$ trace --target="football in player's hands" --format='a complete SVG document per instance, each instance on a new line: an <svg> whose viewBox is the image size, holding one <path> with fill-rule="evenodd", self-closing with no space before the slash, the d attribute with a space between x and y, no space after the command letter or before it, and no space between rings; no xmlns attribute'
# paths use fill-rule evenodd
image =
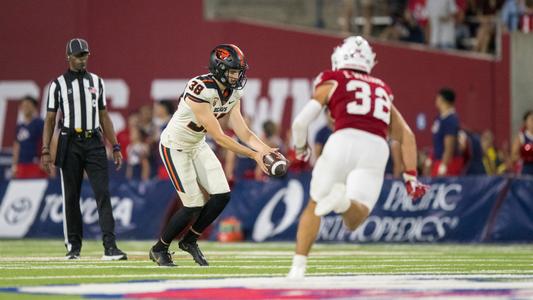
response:
<svg viewBox="0 0 533 300"><path fill-rule="evenodd" d="M265 164L267 168L268 172L270 176L279 177L286 175L286 174L288 170L288 161L281 153L277 152L273 153L269 153L263 157L263 161Z"/></svg>

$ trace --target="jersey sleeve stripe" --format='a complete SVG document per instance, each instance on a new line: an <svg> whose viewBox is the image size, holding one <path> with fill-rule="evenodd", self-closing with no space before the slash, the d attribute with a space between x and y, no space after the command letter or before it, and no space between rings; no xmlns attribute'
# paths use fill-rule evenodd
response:
<svg viewBox="0 0 533 300"><path fill-rule="evenodd" d="M198 103L209 103L209 101L194 96L189 93L187 93L186 92L185 97L187 97L191 100Z"/></svg>

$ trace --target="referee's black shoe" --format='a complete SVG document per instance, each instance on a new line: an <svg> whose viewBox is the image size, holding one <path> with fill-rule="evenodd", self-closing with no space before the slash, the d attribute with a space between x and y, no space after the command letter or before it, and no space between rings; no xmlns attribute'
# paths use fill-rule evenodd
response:
<svg viewBox="0 0 533 300"><path fill-rule="evenodd" d="M102 260L108 261L123 260L127 260L127 256L126 253L125 253L116 247L108 247L110 248L105 248L104 253L103 257L102 255Z"/></svg>
<svg viewBox="0 0 533 300"><path fill-rule="evenodd" d="M69 260L75 260L80 259L80 249L71 249L65 256L66 259Z"/></svg>
<svg viewBox="0 0 533 300"><path fill-rule="evenodd" d="M196 263L201 266L207 266L209 265L203 254L199 248L196 242L197 241L190 242L186 242L182 240L178 244L179 248L184 251L190 253Z"/></svg>
<svg viewBox="0 0 533 300"><path fill-rule="evenodd" d="M149 256L151 260L161 266L173 267L176 266L173 261L171 255L168 251L168 250L159 251L155 251L152 247L149 252Z"/></svg>

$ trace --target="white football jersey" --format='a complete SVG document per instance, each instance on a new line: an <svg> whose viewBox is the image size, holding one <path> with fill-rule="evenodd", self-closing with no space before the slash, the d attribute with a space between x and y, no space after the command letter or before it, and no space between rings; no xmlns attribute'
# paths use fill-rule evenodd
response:
<svg viewBox="0 0 533 300"><path fill-rule="evenodd" d="M189 105L185 100L186 97L193 101L200 103L206 103L211 106L213 113L218 120L228 114L231 110L242 97L242 90L234 90L226 89L223 95L211 74L205 74L194 78L190 80L181 96L178 107L168 124L161 134L161 142L163 146L173 149L191 149L198 148L205 139L206 130L200 125Z"/></svg>

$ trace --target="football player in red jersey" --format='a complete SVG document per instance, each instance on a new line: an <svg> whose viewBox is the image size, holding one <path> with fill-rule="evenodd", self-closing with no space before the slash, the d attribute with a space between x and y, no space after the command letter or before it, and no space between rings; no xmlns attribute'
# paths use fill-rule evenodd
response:
<svg viewBox="0 0 533 300"><path fill-rule="evenodd" d="M320 224L320 217L332 212L342 215L345 226L350 230L354 230L365 221L377 201L383 182L385 168L389 154L389 148L386 140L387 136L400 142L403 162L406 170L403 175L408 195L414 198L421 198L429 188L417 181L416 164L417 153L415 137L399 112L392 103L393 95L388 85L378 78L369 76L375 63L375 54L369 44L364 38L359 36L346 38L334 51L332 57L332 70L323 72L316 79L312 98L295 118L292 127L295 148L298 156L302 158L309 157L310 148L307 143L307 130L309 125L319 114L324 106L329 110L334 120L334 131L326 143L322 153L318 159L313 170L310 191L311 198L299 221L296 249L288 278L300 278L304 276L307 263L307 256L315 240Z"/></svg>

